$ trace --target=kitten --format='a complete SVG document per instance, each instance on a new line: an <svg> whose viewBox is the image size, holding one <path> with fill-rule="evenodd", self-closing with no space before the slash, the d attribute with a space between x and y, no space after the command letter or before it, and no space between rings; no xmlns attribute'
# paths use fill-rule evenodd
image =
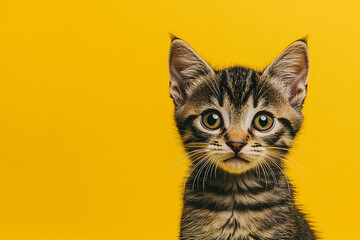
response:
<svg viewBox="0 0 360 240"><path fill-rule="evenodd" d="M284 171L283 160L301 126L303 119L301 111L306 94L309 68L309 58L306 40L295 41L289 46L262 72L242 67L235 67L219 70L215 70L205 61L183 40L172 37L169 61L170 79L170 93L175 106L175 120L185 148L192 163L192 168L185 183L180 235L180 239L185 240L245 240L316 239L314 233L307 221L294 203L294 190L288 182Z"/></svg>

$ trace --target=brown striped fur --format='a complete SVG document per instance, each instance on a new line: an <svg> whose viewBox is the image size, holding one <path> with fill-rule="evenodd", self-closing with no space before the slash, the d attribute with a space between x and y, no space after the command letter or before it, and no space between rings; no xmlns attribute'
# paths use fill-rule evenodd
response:
<svg viewBox="0 0 360 240"><path fill-rule="evenodd" d="M304 216L295 204L293 186L288 182L283 166L285 155L290 149L303 120L301 110L306 95L309 64L307 45L305 40L297 40L288 47L263 72L241 67L235 67L219 70L215 70L198 55L185 41L174 37L171 44L169 65L170 71L170 93L175 105L175 119L184 145L192 164L184 189L184 203L181 221L180 239L239 240L278 239L316 239L313 231ZM254 117L262 113L270 114L274 122L269 130L259 132L254 126ZM217 129L209 129L203 125L204 114L208 111L215 111L221 118L221 126ZM233 143L238 143L242 150L236 151ZM227 161L236 155L241 160Z"/></svg>

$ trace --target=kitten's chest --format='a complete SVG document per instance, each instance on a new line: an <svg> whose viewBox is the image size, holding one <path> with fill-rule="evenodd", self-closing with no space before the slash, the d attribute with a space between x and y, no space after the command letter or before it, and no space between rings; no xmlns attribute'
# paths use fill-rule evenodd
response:
<svg viewBox="0 0 360 240"><path fill-rule="evenodd" d="M253 234L254 232L257 236L259 232L258 226L265 217L266 213L262 213L238 211L236 208L232 211L223 211L210 214L211 216L206 224L203 225L203 230L209 234L210 232L213 239L228 239L230 236L232 240L233 239L243 238L244 239L253 239Z"/></svg>
<svg viewBox="0 0 360 240"><path fill-rule="evenodd" d="M256 239L271 238L275 233L277 229L271 226L278 220L284 210L284 206L282 205L279 197L270 193L253 194L246 195L240 194L227 195L205 194L201 196L189 196L184 205L183 214L183 222L184 226L188 226L186 230L189 236L195 232L197 236L203 235L203 239ZM280 204L270 204L276 202Z"/></svg>

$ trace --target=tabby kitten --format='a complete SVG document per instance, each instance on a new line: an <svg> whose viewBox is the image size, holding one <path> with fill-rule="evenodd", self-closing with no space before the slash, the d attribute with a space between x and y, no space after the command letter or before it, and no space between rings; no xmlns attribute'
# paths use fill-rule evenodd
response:
<svg viewBox="0 0 360 240"><path fill-rule="evenodd" d="M315 239L314 232L294 202L294 190L288 182L284 172L283 160L301 126L303 119L301 111L306 94L309 68L309 58L306 40L295 41L289 46L262 72L238 66L220 70L215 70L205 61L183 40L173 37L171 44L169 64L170 76L170 94L175 105L175 115L176 123L186 150L192 162L192 168L185 183L180 235L181 240L246 240Z"/></svg>

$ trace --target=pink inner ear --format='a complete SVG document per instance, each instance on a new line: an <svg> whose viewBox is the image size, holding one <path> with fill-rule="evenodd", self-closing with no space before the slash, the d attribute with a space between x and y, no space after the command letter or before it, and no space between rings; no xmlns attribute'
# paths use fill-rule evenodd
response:
<svg viewBox="0 0 360 240"><path fill-rule="evenodd" d="M304 62L301 67L301 71L298 73L296 78L291 80L290 87L290 93L289 102L292 103L293 103L294 98L300 94L304 91L305 91L306 80L307 74L307 68Z"/></svg>
<svg viewBox="0 0 360 240"><path fill-rule="evenodd" d="M176 66L176 60L172 60L170 64L170 72L171 82L172 88L178 92L179 96L181 96L182 99L180 100L184 100L185 98L185 91L186 85L181 76L177 68L179 66Z"/></svg>
<svg viewBox="0 0 360 240"><path fill-rule="evenodd" d="M306 95L306 87L309 68L309 60L307 46L304 41L296 41L288 47L270 64L268 68L266 68L263 74L272 77L277 77L282 83L285 92L291 105L296 107L300 107Z"/></svg>

